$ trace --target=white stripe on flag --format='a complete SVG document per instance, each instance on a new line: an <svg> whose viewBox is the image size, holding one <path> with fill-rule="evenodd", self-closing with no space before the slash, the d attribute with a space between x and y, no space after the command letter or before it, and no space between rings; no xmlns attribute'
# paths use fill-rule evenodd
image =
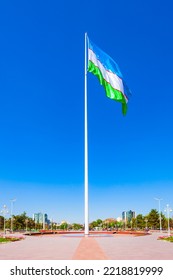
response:
<svg viewBox="0 0 173 280"><path fill-rule="evenodd" d="M95 66L99 68L101 72L103 77L106 81L107 82L115 89L121 91L123 94L124 96L124 89L122 80L115 74L106 70L99 60L97 58L94 52L90 49L89 50L88 55L88 59L92 62L93 62Z"/></svg>

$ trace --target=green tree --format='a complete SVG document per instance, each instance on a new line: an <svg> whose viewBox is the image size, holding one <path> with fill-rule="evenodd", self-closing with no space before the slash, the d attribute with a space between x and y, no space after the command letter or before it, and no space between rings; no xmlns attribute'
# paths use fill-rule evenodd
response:
<svg viewBox="0 0 173 280"><path fill-rule="evenodd" d="M131 221L132 221L132 229L136 228L136 218L133 217Z"/></svg>
<svg viewBox="0 0 173 280"><path fill-rule="evenodd" d="M26 230L34 229L35 225L34 220L33 222L32 218L28 217L26 214L26 212L24 212L20 215L13 215L13 229L16 230L24 230L28 229ZM11 224L11 219L12 218L8 219L6 227L7 226L9 229Z"/></svg>
<svg viewBox="0 0 173 280"><path fill-rule="evenodd" d="M148 227L152 229L156 229L159 228L159 214L157 210L155 209L151 209L151 210L148 215Z"/></svg>
<svg viewBox="0 0 173 280"><path fill-rule="evenodd" d="M111 229L115 229L116 223L116 221L111 221L109 224L109 228Z"/></svg>
<svg viewBox="0 0 173 280"><path fill-rule="evenodd" d="M67 222L62 223L59 227L59 228L63 230L67 230L68 226Z"/></svg>
<svg viewBox="0 0 173 280"><path fill-rule="evenodd" d="M115 224L116 229L119 230L117 229L122 229L123 227L123 221L116 221Z"/></svg>
<svg viewBox="0 0 173 280"><path fill-rule="evenodd" d="M173 218L170 218L170 222L169 220L170 225L170 229L173 229Z"/></svg>
<svg viewBox="0 0 173 280"><path fill-rule="evenodd" d="M35 228L35 223L33 219L29 217L25 220L26 227L29 231L30 230Z"/></svg>
<svg viewBox="0 0 173 280"><path fill-rule="evenodd" d="M100 219L98 219L96 220L97 224L98 227L102 227L102 224L104 222Z"/></svg>
<svg viewBox="0 0 173 280"><path fill-rule="evenodd" d="M77 223L73 223L72 225L72 229L75 230L79 230L83 228L83 225Z"/></svg>
<svg viewBox="0 0 173 280"><path fill-rule="evenodd" d="M139 229L137 228L142 229L146 226L145 225L144 216L142 214L138 214L136 217L136 228Z"/></svg>
<svg viewBox="0 0 173 280"><path fill-rule="evenodd" d="M0 216L0 230L3 230L4 226L4 217L2 216Z"/></svg>
<svg viewBox="0 0 173 280"><path fill-rule="evenodd" d="M89 224L89 228L92 229L96 228L97 227L101 227L101 229L103 225L103 221L100 219L95 220L97 221L93 221Z"/></svg>
<svg viewBox="0 0 173 280"><path fill-rule="evenodd" d="M166 229L167 227L167 220L164 214L161 212L161 223L162 229ZM159 229L160 227L160 217L159 219Z"/></svg>
<svg viewBox="0 0 173 280"><path fill-rule="evenodd" d="M97 228L97 221L92 221L89 225L89 229L91 230L95 228L96 226Z"/></svg>
<svg viewBox="0 0 173 280"><path fill-rule="evenodd" d="M20 215L18 215L14 216L13 223L14 230L24 230L26 227L26 222L25 222L28 217L26 216L26 212L24 212Z"/></svg>

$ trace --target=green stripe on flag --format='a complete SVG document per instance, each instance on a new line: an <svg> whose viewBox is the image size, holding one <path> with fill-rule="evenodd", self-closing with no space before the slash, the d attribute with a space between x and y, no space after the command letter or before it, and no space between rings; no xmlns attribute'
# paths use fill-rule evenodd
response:
<svg viewBox="0 0 173 280"><path fill-rule="evenodd" d="M88 71L94 74L98 79L101 85L104 87L106 94L107 97L113 100L115 100L121 103L122 103L122 109L123 115L125 115L127 111L127 104L124 96L122 92L116 89L115 89L104 79L102 74L100 70L93 62L89 61L88 64Z"/></svg>

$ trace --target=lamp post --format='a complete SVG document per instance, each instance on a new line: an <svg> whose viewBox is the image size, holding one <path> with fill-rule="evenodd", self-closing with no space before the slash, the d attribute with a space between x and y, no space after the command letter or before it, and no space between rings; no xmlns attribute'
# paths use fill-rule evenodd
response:
<svg viewBox="0 0 173 280"><path fill-rule="evenodd" d="M169 213L173 211L172 210L169 206L169 204L167 204L166 207L167 208L163 211L167 212L168 226L168 236L170 236L170 230L169 217Z"/></svg>
<svg viewBox="0 0 173 280"><path fill-rule="evenodd" d="M148 219L145 219L146 225L146 231L148 227L147 226Z"/></svg>
<svg viewBox="0 0 173 280"><path fill-rule="evenodd" d="M2 210L1 211L2 215L3 213L4 219L4 235L5 237L6 231L5 227L5 223L6 219L5 221L6 213L7 215L9 213L8 209L6 205L4 205Z"/></svg>
<svg viewBox="0 0 173 280"><path fill-rule="evenodd" d="M26 231L27 233L27 229L28 221L30 220L27 219L25 220L26 224Z"/></svg>
<svg viewBox="0 0 173 280"><path fill-rule="evenodd" d="M12 199L10 200L11 204L11 232L13 232L13 207L14 203L16 200L17 199Z"/></svg>
<svg viewBox="0 0 173 280"><path fill-rule="evenodd" d="M153 198L159 202L159 216L160 228L160 232L162 232L162 227L161 218L160 205L160 201L164 199L161 198Z"/></svg>
<svg viewBox="0 0 173 280"><path fill-rule="evenodd" d="M51 230L53 230L53 218L51 218Z"/></svg>
<svg viewBox="0 0 173 280"><path fill-rule="evenodd" d="M43 230L45 230L45 214L44 213L42 214L43 220Z"/></svg>
<svg viewBox="0 0 173 280"><path fill-rule="evenodd" d="M126 211L124 213L124 228L126 231L126 224L127 220Z"/></svg>

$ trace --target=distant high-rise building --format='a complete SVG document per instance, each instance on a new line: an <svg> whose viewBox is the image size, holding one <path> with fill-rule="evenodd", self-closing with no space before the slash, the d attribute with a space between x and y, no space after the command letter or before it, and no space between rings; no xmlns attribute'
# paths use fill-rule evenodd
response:
<svg viewBox="0 0 173 280"><path fill-rule="evenodd" d="M130 222L132 219L133 218L135 218L136 217L135 212L135 211L130 210L128 211L123 211L122 214L122 220Z"/></svg>
<svg viewBox="0 0 173 280"><path fill-rule="evenodd" d="M43 223L43 214L41 213L35 213L33 214L33 218L35 222L36 223L40 223L38 224Z"/></svg>
<svg viewBox="0 0 173 280"><path fill-rule="evenodd" d="M50 224L50 220L48 219L48 215L47 214L39 213L34 213L33 216L33 221L34 219L35 223L42 224L43 222L48 225Z"/></svg>

